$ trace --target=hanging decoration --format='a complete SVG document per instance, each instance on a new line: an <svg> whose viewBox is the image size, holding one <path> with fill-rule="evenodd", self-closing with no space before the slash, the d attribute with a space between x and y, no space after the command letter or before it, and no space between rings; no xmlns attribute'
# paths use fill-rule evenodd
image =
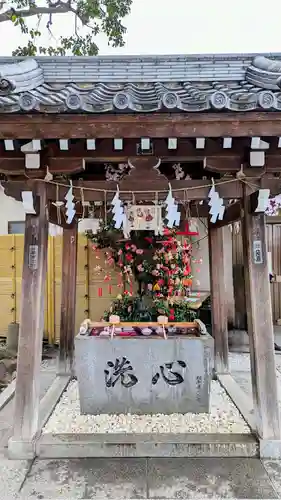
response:
<svg viewBox="0 0 281 500"><path fill-rule="evenodd" d="M209 212L211 216L210 223L214 223L218 220L216 219L222 220L224 215L225 207L223 204L223 200L219 195L215 188L214 180L212 178L212 186L210 190L208 195L209 199L209 203L208 204L210 208Z"/></svg>
<svg viewBox="0 0 281 500"><path fill-rule="evenodd" d="M123 206L121 201L119 197L119 188L117 185L117 191L111 203L112 207L113 218L114 224L116 229L120 229L125 224L125 220L126 216L125 215Z"/></svg>
<svg viewBox="0 0 281 500"><path fill-rule="evenodd" d="M180 213L178 210L178 206L173 197L172 192L171 185L169 182L169 192L167 197L165 201L166 207L166 211L167 227L169 228L173 228L175 224L177 226L178 226L180 222Z"/></svg>
<svg viewBox="0 0 281 500"><path fill-rule="evenodd" d="M33 195L32 191L22 191L21 196L22 194L22 201L24 210L26 214L36 214L36 212L34 208L34 204Z"/></svg>
<svg viewBox="0 0 281 500"><path fill-rule="evenodd" d="M190 218L189 220L183 221L182 225L184 229L177 232L176 234L179 236L198 236L199 234L198 226L197 222L195 218Z"/></svg>
<svg viewBox="0 0 281 500"><path fill-rule="evenodd" d="M268 189L260 189L258 192L258 202L255 212L265 212L269 203L270 190Z"/></svg>
<svg viewBox="0 0 281 500"><path fill-rule="evenodd" d="M75 205L73 201L74 199L73 190L72 181L70 181L70 187L65 197L66 203L66 210L67 224L71 224L75 215L76 211L75 210Z"/></svg>
<svg viewBox="0 0 281 500"><path fill-rule="evenodd" d="M127 222L127 230L129 234L132 231L154 231L155 234L159 234L163 225L162 220L162 210L161 206L157 205L133 205L129 207L125 211Z"/></svg>

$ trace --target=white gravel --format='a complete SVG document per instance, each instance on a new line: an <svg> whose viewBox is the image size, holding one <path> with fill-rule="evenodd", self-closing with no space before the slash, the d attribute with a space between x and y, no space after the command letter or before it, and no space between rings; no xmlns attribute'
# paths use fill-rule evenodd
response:
<svg viewBox="0 0 281 500"><path fill-rule="evenodd" d="M211 392L211 409L210 414L191 414L193 413L165 415L161 414L149 415L134 415L136 414L110 415L104 414L95 416L91 415L81 415L80 411L78 391L78 385L76 381L72 381L62 396L54 411L43 430L43 433L153 433L239 433L250 433L250 429L220 384L216 381L212 381Z"/></svg>

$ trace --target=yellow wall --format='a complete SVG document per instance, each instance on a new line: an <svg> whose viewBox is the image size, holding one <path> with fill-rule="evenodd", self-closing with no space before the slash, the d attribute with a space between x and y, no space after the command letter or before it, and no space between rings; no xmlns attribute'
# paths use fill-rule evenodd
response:
<svg viewBox="0 0 281 500"><path fill-rule="evenodd" d="M103 251L94 252L85 235L78 234L78 243L77 280L76 301L76 332L84 319L89 317L93 320L99 320L105 310L120 291L118 287L118 274L113 268L108 266L105 261L106 257ZM6 235L0 237L0 336L6 336L8 324L14 321L19 322L20 314L21 284L24 235ZM50 236L48 251L48 270L46 283L45 306L45 335L51 343L57 342L59 338L60 322L61 282L62 236ZM111 281L105 282L104 277L107 272L111 274ZM100 274L95 270L96 266L101 266L103 270ZM102 297L98 296L98 288L102 288ZM112 287L111 295L109 291L109 283Z"/></svg>

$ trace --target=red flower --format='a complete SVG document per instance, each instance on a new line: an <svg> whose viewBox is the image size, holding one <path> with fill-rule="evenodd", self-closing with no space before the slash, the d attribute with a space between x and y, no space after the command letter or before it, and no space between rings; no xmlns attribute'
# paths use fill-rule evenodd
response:
<svg viewBox="0 0 281 500"><path fill-rule="evenodd" d="M133 258L132 254L128 253L126 255L125 253L125 258L128 262L132 262Z"/></svg>
<svg viewBox="0 0 281 500"><path fill-rule="evenodd" d="M190 274L191 270L190 266L186 266L186 267L183 274L185 275L183 276L188 276Z"/></svg>
<svg viewBox="0 0 281 500"><path fill-rule="evenodd" d="M145 237L144 239L149 243L152 244L153 240L153 239L149 237Z"/></svg>
<svg viewBox="0 0 281 500"><path fill-rule="evenodd" d="M169 319L170 321L174 321L175 319L174 313L174 309L170 309L169 314Z"/></svg>

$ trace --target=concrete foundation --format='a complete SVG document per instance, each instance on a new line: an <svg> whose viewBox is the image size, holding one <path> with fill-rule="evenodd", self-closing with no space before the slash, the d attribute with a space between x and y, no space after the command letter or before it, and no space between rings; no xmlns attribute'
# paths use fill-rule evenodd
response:
<svg viewBox="0 0 281 500"><path fill-rule="evenodd" d="M254 436L245 434L169 434L134 434L130 435L121 433L115 434L42 434L36 445L36 456L40 459L49 459L64 458L71 459L95 457L101 458L140 457L166 457L170 458L181 457L197 458L202 457L258 457L258 443Z"/></svg>
<svg viewBox="0 0 281 500"><path fill-rule="evenodd" d="M209 334L198 338L181 336L173 337L167 339L142 337L134 338L119 338L91 337L78 335L75 340L76 373L78 381L81 413L86 414L110 414L133 413L139 414L160 413L168 414L175 413L191 413L209 412L211 375L213 363L213 339Z"/></svg>
<svg viewBox="0 0 281 500"><path fill-rule="evenodd" d="M8 329L6 341L6 346L9 351L13 352L17 352L18 348L19 332L19 324L17 323L11 323L8 325Z"/></svg>

